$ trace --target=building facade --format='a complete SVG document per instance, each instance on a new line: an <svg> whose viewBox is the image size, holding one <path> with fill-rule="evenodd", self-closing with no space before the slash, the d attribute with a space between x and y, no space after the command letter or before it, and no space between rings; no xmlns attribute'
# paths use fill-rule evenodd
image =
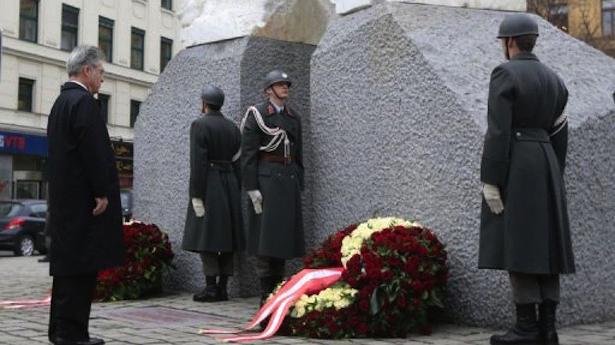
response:
<svg viewBox="0 0 615 345"><path fill-rule="evenodd" d="M615 0L528 0L527 6L529 11L536 13L540 15L561 29L567 32L574 37L582 40L611 56L615 58Z"/></svg>
<svg viewBox="0 0 615 345"><path fill-rule="evenodd" d="M15 198L45 198L44 168L47 150L45 133L48 115L62 85L67 79L65 62L70 52L76 45L87 44L99 46L106 55L105 79L98 97L101 107L101 114L107 122L118 160L122 188L132 187L132 156L133 128L139 112L139 106L172 56L181 49L178 37L179 25L175 11L179 4L171 0L1 0L0 27L2 31L2 48L0 64L0 199Z"/></svg>

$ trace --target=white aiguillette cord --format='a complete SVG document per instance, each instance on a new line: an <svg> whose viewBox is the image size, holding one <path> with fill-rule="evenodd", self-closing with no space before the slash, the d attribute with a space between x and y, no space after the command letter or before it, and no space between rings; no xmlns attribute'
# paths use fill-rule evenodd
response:
<svg viewBox="0 0 615 345"><path fill-rule="evenodd" d="M261 131L266 134L273 137L267 145L261 146L259 148L260 151L272 152L276 150L283 141L284 145L284 157L288 158L290 154L290 142L287 134L285 130L278 127L274 128L267 127L263 120L262 116L256 107L250 106L247 110L241 122L240 131L243 133L247 119L250 113L252 113Z"/></svg>

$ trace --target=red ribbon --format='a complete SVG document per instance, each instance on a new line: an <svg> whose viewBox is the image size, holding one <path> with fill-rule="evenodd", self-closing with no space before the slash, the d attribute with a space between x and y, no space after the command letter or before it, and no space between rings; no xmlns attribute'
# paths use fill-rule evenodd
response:
<svg viewBox="0 0 615 345"><path fill-rule="evenodd" d="M51 294L49 296L43 299L16 300L0 301L0 309L20 309L37 307L44 306L49 306L51 302Z"/></svg>
<svg viewBox="0 0 615 345"><path fill-rule="evenodd" d="M296 274L287 282L264 304L253 318L243 329L227 330L203 329L199 330L199 334L236 334L233 336L215 336L220 340L227 342L244 342L264 339L269 338L277 332L286 316L289 309L303 294L313 294L322 290L336 283L340 279L344 268L317 269L305 269ZM270 318L267 326L262 332L249 335L240 333L245 333L255 327L269 316Z"/></svg>

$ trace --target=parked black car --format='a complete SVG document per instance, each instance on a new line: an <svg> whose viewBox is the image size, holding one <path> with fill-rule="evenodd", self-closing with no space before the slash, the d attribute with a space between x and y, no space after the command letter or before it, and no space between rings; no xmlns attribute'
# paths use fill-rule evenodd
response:
<svg viewBox="0 0 615 345"><path fill-rule="evenodd" d="M45 200L12 200L10 201L0 201L0 249L7 250L11 250L18 256L32 256L35 250L42 254L46 254L44 231L46 219L47 205Z"/></svg>

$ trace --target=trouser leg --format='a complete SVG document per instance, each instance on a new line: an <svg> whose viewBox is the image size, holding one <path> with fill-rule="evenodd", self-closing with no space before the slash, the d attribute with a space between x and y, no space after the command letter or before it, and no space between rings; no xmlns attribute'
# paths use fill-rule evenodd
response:
<svg viewBox="0 0 615 345"><path fill-rule="evenodd" d="M547 300L552 301L558 303L560 300L560 283L559 274L553 275L539 275L539 284L541 293L542 301L546 301Z"/></svg>
<svg viewBox="0 0 615 345"><path fill-rule="evenodd" d="M218 253L212 252L201 252L200 255L202 263L203 272L205 276L215 276L219 275L221 270L220 267L219 257Z"/></svg>
<svg viewBox="0 0 615 345"><path fill-rule="evenodd" d="M69 276L54 276L52 286L52 297L50 309L50 318L48 334L50 339L61 338L69 340L85 340L89 339L89 334L88 330L91 305L96 285L96 273Z"/></svg>
<svg viewBox="0 0 615 345"><path fill-rule="evenodd" d="M537 275L521 273L511 272L509 274L513 297L514 302L517 304L536 304L541 303L542 300L539 280Z"/></svg>

